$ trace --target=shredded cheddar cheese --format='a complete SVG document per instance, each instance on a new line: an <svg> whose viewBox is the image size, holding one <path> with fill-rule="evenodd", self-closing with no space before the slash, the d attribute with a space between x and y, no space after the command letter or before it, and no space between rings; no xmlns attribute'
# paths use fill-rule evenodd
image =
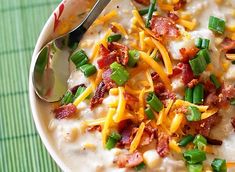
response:
<svg viewBox="0 0 235 172"><path fill-rule="evenodd" d="M178 153L181 153L182 151L182 149L180 148L175 140L171 140L170 139L169 144L170 149Z"/></svg>
<svg viewBox="0 0 235 172"><path fill-rule="evenodd" d="M135 137L134 138L132 142L131 141L130 150L128 150L132 153L136 150L140 142L145 126L145 124L146 123L142 122L139 127Z"/></svg>
<svg viewBox="0 0 235 172"><path fill-rule="evenodd" d="M94 23L94 25L98 25L103 24L114 18L118 16L118 12L116 10L112 10L112 11L103 16L99 17Z"/></svg>
<svg viewBox="0 0 235 172"><path fill-rule="evenodd" d="M196 26L197 23L195 19L194 19L191 21L190 21L183 19L179 18L181 19L177 20L178 24L179 24L190 30L193 30Z"/></svg>
<svg viewBox="0 0 235 172"><path fill-rule="evenodd" d="M181 113L177 113L179 114L176 114L172 121L170 128L170 132L173 133L174 133L179 129L180 125L182 122L184 115Z"/></svg>
<svg viewBox="0 0 235 172"><path fill-rule="evenodd" d="M92 86L88 86L90 87L87 87L83 93L79 96L77 97L73 103L76 107L77 106L84 100L86 100L84 99L92 93Z"/></svg>
<svg viewBox="0 0 235 172"><path fill-rule="evenodd" d="M128 35L126 31L122 25L116 22L112 22L111 24L117 28L124 36L127 36Z"/></svg>
<svg viewBox="0 0 235 172"><path fill-rule="evenodd" d="M144 98L145 88L143 88L140 93L139 96L139 108L140 106L139 110L138 115L138 120L141 121L144 119Z"/></svg>
<svg viewBox="0 0 235 172"><path fill-rule="evenodd" d="M122 120L123 120L125 114L124 113L125 111L126 101L124 97L124 88L122 87L118 87L119 94L118 103L117 111L114 117L113 116L113 120L117 123L121 121Z"/></svg>
<svg viewBox="0 0 235 172"><path fill-rule="evenodd" d="M102 130L102 138L103 146L105 146L108 134L109 134L109 128L112 124L113 123L112 118L115 113L116 110L114 108L110 108L106 117L105 120L104 126Z"/></svg>
<svg viewBox="0 0 235 172"><path fill-rule="evenodd" d="M172 89L170 80L169 79L167 75L159 64L150 57L144 52L140 52L140 57L148 64L153 68L155 72L157 72L167 88L170 90Z"/></svg>
<svg viewBox="0 0 235 172"><path fill-rule="evenodd" d="M157 125L161 125L165 119L166 116L164 115L166 115L165 110L165 108L163 108L159 113L159 115L157 121Z"/></svg>
<svg viewBox="0 0 235 172"><path fill-rule="evenodd" d="M201 114L201 119L205 119L213 115L218 112L218 109L216 108L212 108L214 109L210 109L205 112Z"/></svg>
<svg viewBox="0 0 235 172"><path fill-rule="evenodd" d="M144 31L140 31L142 32L139 32L139 36L140 40L139 38L140 42L140 46L141 50L144 50L145 48L144 44L145 46L144 41L145 34Z"/></svg>
<svg viewBox="0 0 235 172"><path fill-rule="evenodd" d="M180 107L181 106L185 106L186 107L190 106L194 106L198 108L201 112L205 112L208 108L208 106L199 105L201 106L197 105L196 105L192 103L178 99L178 100L175 101L174 106Z"/></svg>
<svg viewBox="0 0 235 172"><path fill-rule="evenodd" d="M97 118L99 119L86 120L85 123L89 126L103 125L105 121L105 118Z"/></svg>

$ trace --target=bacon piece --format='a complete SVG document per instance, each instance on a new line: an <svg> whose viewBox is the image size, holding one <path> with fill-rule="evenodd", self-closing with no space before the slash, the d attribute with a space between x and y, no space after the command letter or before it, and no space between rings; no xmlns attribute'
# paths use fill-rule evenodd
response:
<svg viewBox="0 0 235 172"><path fill-rule="evenodd" d="M149 125L146 125L140 141L140 146L145 146L150 144L153 140L156 135L156 132L157 130L153 128Z"/></svg>
<svg viewBox="0 0 235 172"><path fill-rule="evenodd" d="M97 60L98 67L101 69L102 69L107 67L115 61L116 61L116 59L117 53L115 52L111 52L102 45L104 44L101 44L100 47L100 52L101 58Z"/></svg>
<svg viewBox="0 0 235 172"><path fill-rule="evenodd" d="M190 127L198 134L200 134L206 137L208 137L212 128L216 125L221 121L221 116L217 115L219 114L215 114L205 119L198 121L193 122L189 122Z"/></svg>
<svg viewBox="0 0 235 172"><path fill-rule="evenodd" d="M160 133L158 133L158 140L156 149L158 153L161 157L166 157L168 154L170 150L169 149L169 136L162 132Z"/></svg>
<svg viewBox="0 0 235 172"><path fill-rule="evenodd" d="M214 139L207 137L206 140L207 138L207 143L211 145L222 145L223 141L215 139Z"/></svg>
<svg viewBox="0 0 235 172"><path fill-rule="evenodd" d="M181 78L183 82L185 85L189 83L190 81L194 79L194 76L191 68L189 64L187 63L178 63L176 67L174 67L172 76L170 77L176 77L177 75L181 75Z"/></svg>
<svg viewBox="0 0 235 172"><path fill-rule="evenodd" d="M176 11L182 8L186 5L187 1L185 0L180 0L175 4L174 5L174 11Z"/></svg>
<svg viewBox="0 0 235 172"><path fill-rule="evenodd" d="M110 76L111 76L112 72L112 70L110 69L108 69L105 71L104 72L102 75L103 82L104 82L107 88L107 90L111 90L109 89L116 87L116 85L114 81L112 80Z"/></svg>
<svg viewBox="0 0 235 172"><path fill-rule="evenodd" d="M221 91L221 95L219 95L219 97L229 99L235 98L235 87L231 85L224 85Z"/></svg>
<svg viewBox="0 0 235 172"><path fill-rule="evenodd" d="M92 109L99 104L101 104L104 98L105 93L108 91L107 87L103 81L101 82L100 83L95 92L95 94L92 98L90 104L90 108Z"/></svg>
<svg viewBox="0 0 235 172"><path fill-rule="evenodd" d="M118 156L117 157L114 161L114 163L118 163L116 164L121 168L125 168L123 167L130 168L134 167L136 166L143 162L143 158L141 153L137 151L131 154L122 154Z"/></svg>
<svg viewBox="0 0 235 172"><path fill-rule="evenodd" d="M197 79L193 79L186 85L190 88L193 88L195 86L199 83L199 80Z"/></svg>
<svg viewBox="0 0 235 172"><path fill-rule="evenodd" d="M135 0L136 2L144 5L147 6L150 4L150 0Z"/></svg>
<svg viewBox="0 0 235 172"><path fill-rule="evenodd" d="M112 32L117 33L118 31L117 27L111 24L111 28Z"/></svg>
<svg viewBox="0 0 235 172"><path fill-rule="evenodd" d="M126 105L129 110L133 111L134 110L136 106L139 101L138 98L137 98L133 95L129 93L125 92L124 95L124 97L126 101Z"/></svg>
<svg viewBox="0 0 235 172"><path fill-rule="evenodd" d="M199 50L197 47L193 47L188 49L185 48L181 48L179 51L182 57L181 60L181 62L188 63L191 58L195 57Z"/></svg>
<svg viewBox="0 0 235 172"><path fill-rule="evenodd" d="M150 22L150 27L151 29L154 33L156 37L161 37L172 38L176 38L180 36L180 33L175 24L170 18L159 16L153 16Z"/></svg>
<svg viewBox="0 0 235 172"><path fill-rule="evenodd" d="M71 118L75 116L76 114L77 109L76 106L71 103L70 104L61 106L55 109L54 110L53 112L55 113L55 117L56 119L60 119Z"/></svg>
<svg viewBox="0 0 235 172"><path fill-rule="evenodd" d="M118 144L118 147L122 147L129 148L132 141L134 137L134 134L137 132L138 128L134 126L131 122L127 122L125 127L121 130L118 131L121 133L122 137Z"/></svg>
<svg viewBox="0 0 235 172"><path fill-rule="evenodd" d="M118 63L122 63L120 64L125 65L128 63L129 58L128 51L128 47L122 44L116 42L112 42L108 44L108 47L110 51L115 52L116 52L117 56L115 57L118 59L116 59Z"/></svg>
<svg viewBox="0 0 235 172"><path fill-rule="evenodd" d="M214 92L210 93L206 98L205 101L205 105L213 106L217 106L217 105L219 101L219 99L217 95L216 96L216 92Z"/></svg>
<svg viewBox="0 0 235 172"><path fill-rule="evenodd" d="M183 106L181 106L175 110L175 113L181 113L186 114L188 110L187 107Z"/></svg>
<svg viewBox="0 0 235 172"><path fill-rule="evenodd" d="M235 50L235 40L233 40L229 38L225 37L227 38L224 38L223 42L221 44L222 51L226 51L225 52L233 50L234 52Z"/></svg>
<svg viewBox="0 0 235 172"><path fill-rule="evenodd" d="M231 124L234 130L235 133L235 117L232 117L231 120Z"/></svg>
<svg viewBox="0 0 235 172"><path fill-rule="evenodd" d="M170 12L168 12L167 16L174 21L177 21L179 18L177 14Z"/></svg>
<svg viewBox="0 0 235 172"><path fill-rule="evenodd" d="M101 125L94 125L96 126L91 126L87 128L87 131L90 132L99 131L100 133L102 129Z"/></svg>
<svg viewBox="0 0 235 172"><path fill-rule="evenodd" d="M208 80L204 83L204 87L206 92L211 93L216 92L216 88L214 84L209 80Z"/></svg>

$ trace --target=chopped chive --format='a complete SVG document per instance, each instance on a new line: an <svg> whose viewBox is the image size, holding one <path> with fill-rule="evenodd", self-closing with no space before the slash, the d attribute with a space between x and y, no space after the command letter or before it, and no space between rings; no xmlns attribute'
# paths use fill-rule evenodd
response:
<svg viewBox="0 0 235 172"><path fill-rule="evenodd" d="M106 144L106 148L109 150L115 147L116 143L121 139L121 135L119 133L113 132L114 133L110 133L112 134L110 135Z"/></svg>
<svg viewBox="0 0 235 172"><path fill-rule="evenodd" d="M72 103L73 99L73 95L71 91L69 89L65 94L61 101L62 106L63 105L66 105L70 103Z"/></svg>
<svg viewBox="0 0 235 172"><path fill-rule="evenodd" d="M187 116L186 117L188 121L199 121L201 118L201 113L197 107L193 106L189 106L187 110Z"/></svg>
<svg viewBox="0 0 235 172"><path fill-rule="evenodd" d="M121 37L121 34L113 34L115 35L111 35L107 38L108 42L115 42L121 39L122 35Z"/></svg>
<svg viewBox="0 0 235 172"><path fill-rule="evenodd" d="M185 91L185 101L187 101L191 103L193 102L193 89L188 87L187 87Z"/></svg>
<svg viewBox="0 0 235 172"><path fill-rule="evenodd" d="M202 49L196 54L199 56L203 56L205 59L208 65L211 61L208 49Z"/></svg>
<svg viewBox="0 0 235 172"><path fill-rule="evenodd" d="M86 64L88 62L88 58L86 54L83 50L79 50L73 54L70 58L77 68L81 67L81 66Z"/></svg>
<svg viewBox="0 0 235 172"><path fill-rule="evenodd" d="M208 49L209 47L210 40L208 39L202 39L202 41L201 48L204 49Z"/></svg>
<svg viewBox="0 0 235 172"><path fill-rule="evenodd" d="M129 56L128 65L130 67L135 67L139 59L140 55L138 51L136 50L129 50L128 54L129 52Z"/></svg>
<svg viewBox="0 0 235 172"><path fill-rule="evenodd" d="M115 132L114 132L112 133L111 133L110 137L111 137L116 140L119 141L122 137L119 133Z"/></svg>
<svg viewBox="0 0 235 172"><path fill-rule="evenodd" d="M199 134L198 134L193 141L194 145L195 143L196 148L200 149L198 150L203 150L207 144L207 142L206 138Z"/></svg>
<svg viewBox="0 0 235 172"><path fill-rule="evenodd" d="M230 100L230 104L233 105L235 105L235 98L234 98Z"/></svg>
<svg viewBox="0 0 235 172"><path fill-rule="evenodd" d="M196 164L188 164L188 172L202 172L203 168L202 164L200 163Z"/></svg>
<svg viewBox="0 0 235 172"><path fill-rule="evenodd" d="M206 160L206 154L205 152L198 149L193 149L191 150L186 150L183 154L183 156L187 163L191 164L195 164L200 163L205 160Z"/></svg>
<svg viewBox="0 0 235 172"><path fill-rule="evenodd" d="M146 15L144 14L148 14L149 8L144 8L146 9L142 9L138 11L141 16ZM158 9L154 8L154 12L155 11Z"/></svg>
<svg viewBox="0 0 235 172"><path fill-rule="evenodd" d="M227 160L216 158L215 158L212 163L211 166L213 170L213 172L227 172L226 161Z"/></svg>
<svg viewBox="0 0 235 172"><path fill-rule="evenodd" d="M207 62L204 57L205 56L196 56L196 57L190 60L189 62L192 70L194 74L194 75L198 76L199 75L204 71L205 71L205 70L207 66Z"/></svg>
<svg viewBox="0 0 235 172"><path fill-rule="evenodd" d="M218 80L214 74L211 74L210 77L210 81L215 85L216 89L220 88L221 86L220 82Z"/></svg>
<svg viewBox="0 0 235 172"><path fill-rule="evenodd" d="M149 107L145 109L145 113L147 116L147 118L153 120L151 119L155 119L155 116L153 112L150 107Z"/></svg>
<svg viewBox="0 0 235 172"><path fill-rule="evenodd" d="M149 104L151 108L157 112L160 112L162 110L163 106L162 102L160 101L156 95L152 92L150 92L147 97L147 103Z"/></svg>
<svg viewBox="0 0 235 172"><path fill-rule="evenodd" d="M78 88L73 99L74 99L74 100L78 97L84 92L86 88L82 86L78 87Z"/></svg>
<svg viewBox="0 0 235 172"><path fill-rule="evenodd" d="M84 74L87 78L88 77L94 74L94 72L95 74L97 70L95 66L91 64L85 64L81 66L80 69Z"/></svg>
<svg viewBox="0 0 235 172"><path fill-rule="evenodd" d="M135 169L136 171L140 171L144 169L145 167L145 165L143 161L142 163L141 163L135 167Z"/></svg>
<svg viewBox="0 0 235 172"><path fill-rule="evenodd" d="M111 78L116 84L120 86L124 84L129 78L129 74L127 70L120 64L116 62L115 62L111 64L110 67L112 70Z"/></svg>
<svg viewBox="0 0 235 172"><path fill-rule="evenodd" d="M146 28L149 28L150 26L150 21L152 18L153 13L156 5L156 0L151 0L151 1L147 15L146 26Z"/></svg>
<svg viewBox="0 0 235 172"><path fill-rule="evenodd" d="M195 45L197 48L201 48L202 42L202 38L197 38L195 41Z"/></svg>
<svg viewBox="0 0 235 172"><path fill-rule="evenodd" d="M178 144L179 146L184 147L188 145L188 144L194 140L194 136L193 136L189 134L189 135L186 136L182 138Z"/></svg>
<svg viewBox="0 0 235 172"><path fill-rule="evenodd" d="M223 34L225 30L225 21L219 18L212 16L210 16L209 21L208 28L211 30L220 34Z"/></svg>
<svg viewBox="0 0 235 172"><path fill-rule="evenodd" d="M196 104L203 104L204 98L204 86L201 84L199 84L195 86L193 90L193 103Z"/></svg>

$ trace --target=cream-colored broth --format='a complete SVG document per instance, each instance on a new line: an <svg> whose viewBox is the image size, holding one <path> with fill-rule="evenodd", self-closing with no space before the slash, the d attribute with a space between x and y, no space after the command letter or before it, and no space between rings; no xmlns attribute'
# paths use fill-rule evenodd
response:
<svg viewBox="0 0 235 172"><path fill-rule="evenodd" d="M79 115L78 119L68 120L59 120L53 119L49 127L53 133L53 137L59 150L63 156L66 163L71 171L91 172L95 171L100 172L106 171L109 172L114 171L118 172L130 170L128 169L121 169L114 165L113 161L117 155L128 150L113 149L110 151L104 149L102 143L101 133L97 132L89 133L84 130L85 125L84 121L88 119L96 119L105 117L108 108L108 104L118 98L114 96L109 96L104 99L102 106L101 105L93 111L90 110L88 101L86 100L78 105ZM180 48L193 46L195 38L201 37L210 39L210 48L212 59L212 64L215 70L221 69L220 61L221 55L217 48L218 44L214 33L207 28L209 15L214 15L225 19L230 22L235 22L229 17L229 12L234 6L235 2L232 0L233 6L229 5L218 5L212 0L189 0L186 10L194 15L200 23L196 29L189 33L189 37L184 37L180 40L169 42L168 46L170 55L176 60L180 58L179 51ZM222 110L219 112L223 117L221 124L212 132L212 136L219 139L223 138L223 145L215 147L217 150L216 155L209 155L207 163L211 162L210 160L215 157L219 157L224 158L229 161L235 161L234 155L235 151L234 147L235 143L235 135L229 121L235 110L232 106L229 110ZM120 16L112 20L121 23L127 30L130 29L130 22L132 18L132 14L131 12L134 8L130 2L125 0L113 0L101 15L105 14L112 9L116 9ZM147 167L146 171L157 171L161 172L186 171L186 168L181 156L172 154L169 157L162 159L158 156L158 165L152 169ZM103 38L108 26L104 25L105 26L92 27L86 34L80 44L79 47L85 50L90 57L92 53L92 48L95 43ZM89 82L80 71L73 71L68 82L69 88L82 83L89 84ZM183 94L184 86L180 79L174 79L172 83L173 89L176 93L178 98L182 98ZM231 65L225 75L224 79L230 83L234 83L235 79L234 75L235 71L235 67ZM124 39L125 44L129 44L133 39L127 36ZM150 146L147 148L154 151L154 145ZM140 150L144 153L148 149L144 150Z"/></svg>

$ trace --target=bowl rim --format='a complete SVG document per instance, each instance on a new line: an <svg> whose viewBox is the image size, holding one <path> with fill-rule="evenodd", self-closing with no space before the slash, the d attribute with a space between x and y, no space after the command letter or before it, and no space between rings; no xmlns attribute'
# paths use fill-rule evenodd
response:
<svg viewBox="0 0 235 172"><path fill-rule="evenodd" d="M32 79L33 72L33 68L36 61L36 56L42 46L48 31L48 28L52 26L50 25L53 19L53 11L52 13L48 19L47 20L42 29L36 42L36 43L31 59L29 74L29 79L28 83L29 89L29 99L30 107L35 125L38 133L43 144L46 148L52 158L56 163L62 170L63 171L70 171L69 169L62 160L56 151L55 147L53 146L52 145L49 140L48 137L44 131L42 123L40 121L40 115L38 111L37 110L38 98L34 90ZM56 10L63 2L63 1L55 8Z"/></svg>

